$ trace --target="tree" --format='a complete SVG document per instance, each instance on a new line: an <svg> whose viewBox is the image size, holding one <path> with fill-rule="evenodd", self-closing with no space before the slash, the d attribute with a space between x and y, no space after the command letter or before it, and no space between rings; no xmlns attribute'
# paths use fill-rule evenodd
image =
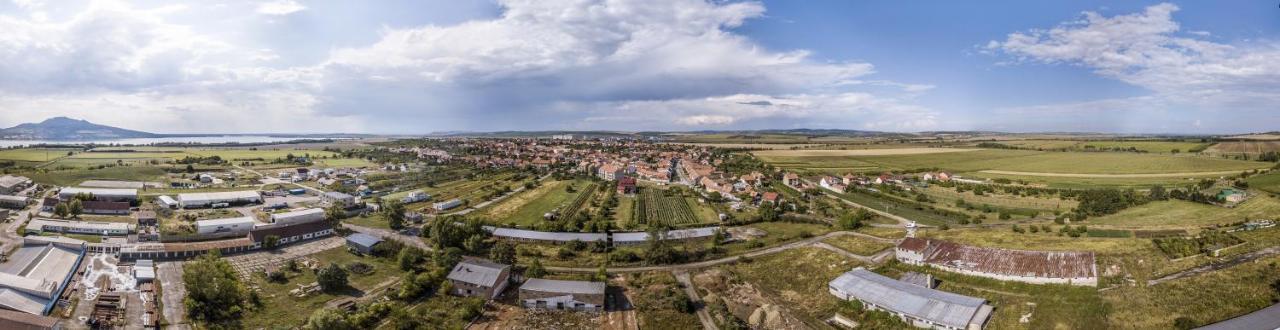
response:
<svg viewBox="0 0 1280 330"><path fill-rule="evenodd" d="M423 251L414 247L406 247L401 249L397 256L398 265L401 270L408 271L414 269L417 264L421 262L425 255Z"/></svg>
<svg viewBox="0 0 1280 330"><path fill-rule="evenodd" d="M82 214L84 210L82 202L78 199L74 199L69 202L68 208L69 212L73 217L77 217Z"/></svg>
<svg viewBox="0 0 1280 330"><path fill-rule="evenodd" d="M70 216L70 210L66 202L60 202L55 205L54 210L55 215L61 218L66 218Z"/></svg>
<svg viewBox="0 0 1280 330"><path fill-rule="evenodd" d="M280 237L276 235L269 235L264 238L263 247L269 249L273 248L279 245Z"/></svg>
<svg viewBox="0 0 1280 330"><path fill-rule="evenodd" d="M189 173L195 173L195 169L192 164L187 164L186 168L186 172Z"/></svg>
<svg viewBox="0 0 1280 330"><path fill-rule="evenodd" d="M546 271L541 263L539 259L534 259L530 266L526 269L524 274L526 278L540 278L546 275Z"/></svg>
<svg viewBox="0 0 1280 330"><path fill-rule="evenodd" d="M347 330L356 329L345 316L345 312L334 309L326 308L317 310L309 317L305 328L311 330Z"/></svg>
<svg viewBox="0 0 1280 330"><path fill-rule="evenodd" d="M336 204L325 209L326 221L332 226L336 228L340 225L342 219L346 218L346 212L340 205Z"/></svg>
<svg viewBox="0 0 1280 330"><path fill-rule="evenodd" d="M597 270L593 278L593 281L600 282L608 282L608 275L606 266L602 263Z"/></svg>
<svg viewBox="0 0 1280 330"><path fill-rule="evenodd" d="M436 266L442 269L452 269L456 264L462 260L463 250L454 247L450 247L443 250L439 250L433 259L435 260Z"/></svg>
<svg viewBox="0 0 1280 330"><path fill-rule="evenodd" d="M405 206L399 201L394 200L389 202L384 203L383 211L388 220L390 229L399 231L404 228L405 214Z"/></svg>
<svg viewBox="0 0 1280 330"><path fill-rule="evenodd" d="M329 292L335 292L348 286L348 272L336 263L332 263L316 272L316 275L318 283L323 290Z"/></svg>
<svg viewBox="0 0 1280 330"><path fill-rule="evenodd" d="M490 259L497 263L511 265L515 264L517 262L516 257L516 252L514 247L512 244L505 242L499 242L490 249L489 254Z"/></svg>
<svg viewBox="0 0 1280 330"><path fill-rule="evenodd" d="M245 309L244 304L247 299L247 293L231 264L220 258L219 252L214 250L186 264L183 269L183 279L187 294L183 301L187 311L187 316L191 319L202 323L211 328L236 328Z"/></svg>
<svg viewBox="0 0 1280 330"><path fill-rule="evenodd" d="M776 221L778 218L778 214L777 210L775 210L773 202L763 202L759 208L758 213L762 221L769 222Z"/></svg>
<svg viewBox="0 0 1280 330"><path fill-rule="evenodd" d="M1169 196L1165 189L1162 185L1155 185L1150 189L1149 196L1150 200L1168 200Z"/></svg>
<svg viewBox="0 0 1280 330"><path fill-rule="evenodd" d="M864 222L868 221L873 217L872 213L865 209L859 208L855 211L846 213L839 218L839 224L842 229L849 230L860 228Z"/></svg>

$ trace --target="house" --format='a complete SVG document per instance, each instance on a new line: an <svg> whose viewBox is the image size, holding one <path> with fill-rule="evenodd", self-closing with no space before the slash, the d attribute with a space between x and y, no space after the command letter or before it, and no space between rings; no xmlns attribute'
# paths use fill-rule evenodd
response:
<svg viewBox="0 0 1280 330"><path fill-rule="evenodd" d="M177 200L181 208L187 209L192 208L198 208L213 207L214 205L225 204L228 206L235 206L262 203L263 201L261 194L256 191L230 191L228 192L192 193L179 194Z"/></svg>
<svg viewBox="0 0 1280 330"><path fill-rule="evenodd" d="M462 201L456 198L447 201L434 203L432 208L438 211L443 211L451 209L462 205Z"/></svg>
<svg viewBox="0 0 1280 330"><path fill-rule="evenodd" d="M938 172L935 178L939 181L945 182L950 181L953 177L950 173L944 172Z"/></svg>
<svg viewBox="0 0 1280 330"><path fill-rule="evenodd" d="M24 190L32 185L32 180L26 177L9 175L0 176L0 195L14 195Z"/></svg>
<svg viewBox="0 0 1280 330"><path fill-rule="evenodd" d="M617 194L636 194L637 190L636 178L624 176L618 180L617 189Z"/></svg>
<svg viewBox="0 0 1280 330"><path fill-rule="evenodd" d="M837 193L845 193L847 186L841 182L843 180L832 176L826 176L821 179L820 180L819 184L822 188L830 190Z"/></svg>
<svg viewBox="0 0 1280 330"><path fill-rule="evenodd" d="M326 218L326 214L324 209L316 208L309 208L292 211L272 214L270 218L273 224L288 225L324 221Z"/></svg>
<svg viewBox="0 0 1280 330"><path fill-rule="evenodd" d="M843 300L858 300L866 309L885 311L916 327L934 329L961 330L978 330L983 328L993 312L993 307L987 304L986 300L923 287L892 279L858 267L829 282L828 288L830 293Z"/></svg>
<svg viewBox="0 0 1280 330"><path fill-rule="evenodd" d="M800 178L797 174L793 173L785 173L783 176L783 184L792 187L798 187L801 182Z"/></svg>
<svg viewBox="0 0 1280 330"><path fill-rule="evenodd" d="M371 254L376 245L382 242L382 239L374 236L362 233L355 233L346 237L346 245L350 248L362 254Z"/></svg>
<svg viewBox="0 0 1280 330"><path fill-rule="evenodd" d="M82 204L84 213L89 214L116 215L125 215L130 213L130 203L126 202L91 201L84 201Z"/></svg>
<svg viewBox="0 0 1280 330"><path fill-rule="evenodd" d="M519 299L523 307L531 309L550 310L564 310L598 312L604 311L606 286L604 282L573 281L538 279L529 279L519 289Z"/></svg>
<svg viewBox="0 0 1280 330"><path fill-rule="evenodd" d="M138 201L138 193L136 189L123 189L93 188L66 187L60 190L57 197L62 200L69 200L79 195L88 195L93 197L92 200L103 201L128 202L132 203Z"/></svg>
<svg viewBox="0 0 1280 330"><path fill-rule="evenodd" d="M608 181L613 181L625 175L625 173L622 168L616 165L612 164L604 164L597 169L597 176L602 179Z"/></svg>
<svg viewBox="0 0 1280 330"><path fill-rule="evenodd" d="M211 235L242 236L249 233L254 227L256 223L255 219L251 217L240 217L236 218L231 218L207 220L196 221L197 235Z"/></svg>
<svg viewBox="0 0 1280 330"><path fill-rule="evenodd" d="M446 278L454 285L451 294L466 297L478 297L488 300L496 298L506 287L509 281L511 268L509 265L504 265L481 259L469 258L458 263Z"/></svg>
<svg viewBox="0 0 1280 330"><path fill-rule="evenodd" d="M414 191L410 193L406 196L401 199L401 202L405 204L420 202L429 200L432 196L420 190L418 191Z"/></svg>
<svg viewBox="0 0 1280 330"><path fill-rule="evenodd" d="M1220 191L1215 197L1217 199L1226 203L1238 203L1242 201L1246 198L1246 194L1242 191L1237 190L1232 188L1227 188Z"/></svg>
<svg viewBox="0 0 1280 330"><path fill-rule="evenodd" d="M937 177L932 173L928 172L926 172L921 176L921 180L924 181L932 181L936 180Z"/></svg>
<svg viewBox="0 0 1280 330"><path fill-rule="evenodd" d="M906 237L895 248L895 258L901 262L913 265L923 265L948 271L973 276L985 277L1005 281L1015 281L1036 284L1064 284L1086 286L1096 286L1098 279L1094 252L1015 250L969 246L941 240Z"/></svg>
<svg viewBox="0 0 1280 330"><path fill-rule="evenodd" d="M780 194L773 192L765 192L761 194L761 198L760 202L762 203L766 202L770 202L774 205L779 205L782 201Z"/></svg>
<svg viewBox="0 0 1280 330"><path fill-rule="evenodd" d="M19 196L4 195L0 195L0 207L4 208L13 209L22 209L27 207L30 202L30 198Z"/></svg>

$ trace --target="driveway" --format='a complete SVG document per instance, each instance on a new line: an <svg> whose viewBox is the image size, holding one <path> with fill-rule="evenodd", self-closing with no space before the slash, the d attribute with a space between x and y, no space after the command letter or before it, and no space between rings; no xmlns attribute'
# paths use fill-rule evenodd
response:
<svg viewBox="0 0 1280 330"><path fill-rule="evenodd" d="M161 295L160 300L163 306L162 313L164 319L167 323L166 329L190 329L190 326L186 323L185 314L185 307L183 301L186 295L185 284L182 278L183 270L183 262L161 262L157 264L157 282L159 282L161 287Z"/></svg>

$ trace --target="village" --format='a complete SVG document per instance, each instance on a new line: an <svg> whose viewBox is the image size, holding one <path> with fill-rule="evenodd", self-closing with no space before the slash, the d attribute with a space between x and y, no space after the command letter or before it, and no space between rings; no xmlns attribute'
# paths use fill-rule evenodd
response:
<svg viewBox="0 0 1280 330"><path fill-rule="evenodd" d="M247 328L281 325L313 327L338 324L360 328L431 325L483 329L561 327L654 328L661 319L677 320L676 329L857 327L861 324L950 329L982 329L1034 324L1041 313L999 297L987 281L1018 283L1017 291L1048 287L1077 296L1137 283L1112 253L1070 243L1073 237L1100 237L1119 231L1072 219L1081 209L1029 213L981 199L1015 192L1014 200L1084 203L1086 197L1000 179L968 177L941 170L825 172L780 168L757 159L749 150L645 140L558 135L548 137L411 139L382 141L345 149L295 150L282 160L237 160L201 167L165 164L172 172L140 181L96 177L65 187L14 174L0 177L5 220L4 263L0 264L0 323L5 328L58 329L97 328L187 328L209 321L184 302L206 279L187 271L193 267L226 267L228 280L243 288L246 311L230 319ZM1180 241L1151 240L1152 247L1178 258L1240 255L1252 242L1238 237L1273 231L1271 219L1254 219L1190 241L1202 246L1182 255ZM735 277L754 278L755 267L792 258L803 269L829 263L839 264L782 287L827 297L782 297L763 293L764 280L732 281ZM993 231L1052 234L1056 223L1058 245L1046 250L972 243ZM1195 194L1218 194L1204 202L1225 210L1263 196L1229 184L1197 183ZM430 308L446 312L399 320L377 321L378 317ZM940 203L955 191L976 202ZM818 307L781 307L789 301ZM323 166L326 161L360 166Z"/></svg>

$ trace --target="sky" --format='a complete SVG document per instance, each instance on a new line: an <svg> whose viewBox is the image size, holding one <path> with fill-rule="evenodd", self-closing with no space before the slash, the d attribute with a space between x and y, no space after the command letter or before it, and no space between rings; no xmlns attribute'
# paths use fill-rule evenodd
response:
<svg viewBox="0 0 1280 330"><path fill-rule="evenodd" d="M455 131L553 130L679 131L814 128L908 132L954 130L1206 134L1280 131L1280 5L1275 1L1122 2L1080 1L874 1L538 0L236 1L0 0L0 51L0 127L62 116L159 133L340 133L419 134Z"/></svg>

